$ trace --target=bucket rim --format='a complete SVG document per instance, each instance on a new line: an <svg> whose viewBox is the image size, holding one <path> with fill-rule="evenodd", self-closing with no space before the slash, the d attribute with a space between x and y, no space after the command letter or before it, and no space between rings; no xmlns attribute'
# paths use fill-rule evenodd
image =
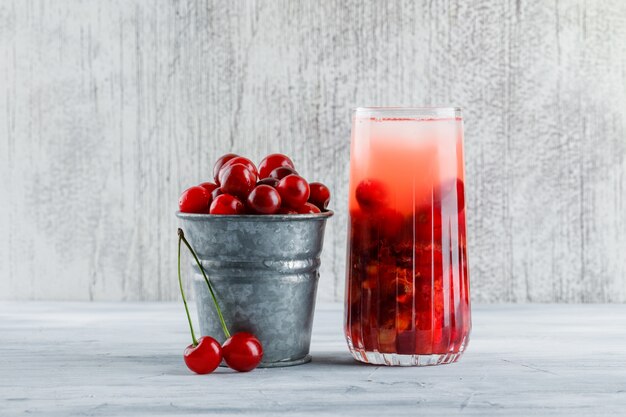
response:
<svg viewBox="0 0 626 417"><path fill-rule="evenodd" d="M214 221L245 221L268 222L295 221L318 220L324 220L333 216L334 212L331 210L326 210L320 213L308 214L274 214L268 215L250 214L228 215L218 215L191 213L184 213L177 210L176 215L179 219L199 221L199 220Z"/></svg>

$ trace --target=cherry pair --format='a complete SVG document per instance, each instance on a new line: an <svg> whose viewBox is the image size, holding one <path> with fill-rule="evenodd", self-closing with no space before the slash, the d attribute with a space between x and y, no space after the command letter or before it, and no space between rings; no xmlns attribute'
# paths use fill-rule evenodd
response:
<svg viewBox="0 0 626 417"><path fill-rule="evenodd" d="M222 347L217 340L209 336L204 336L186 347L184 351L184 360L188 368L192 371L199 374L207 374L213 372L219 365L223 359L230 368L240 372L247 372L252 370L257 367L262 357L262 346L256 337L249 333L243 332L239 332L228 338Z"/></svg>
<svg viewBox="0 0 626 417"><path fill-rule="evenodd" d="M225 322L211 284L194 250L186 239L182 230L178 229L179 240L178 247L178 272L179 286L191 332L192 342L184 351L184 360L188 368L197 374L207 374L213 372L219 365L223 359L230 368L240 372L250 371L257 367L263 357L263 349L259 340L252 334L245 332L239 332L231 336ZM223 330L227 339L221 347L217 340L209 336L204 336L199 339L196 339L183 288L180 265L181 261L181 246L183 242L193 256L202 273L211 295Z"/></svg>

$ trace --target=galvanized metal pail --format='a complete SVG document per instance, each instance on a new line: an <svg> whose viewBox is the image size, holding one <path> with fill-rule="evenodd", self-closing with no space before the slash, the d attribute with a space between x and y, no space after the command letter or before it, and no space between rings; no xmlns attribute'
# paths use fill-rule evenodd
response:
<svg viewBox="0 0 626 417"><path fill-rule="evenodd" d="M309 351L320 263L326 220L334 214L331 210L318 214L292 215L213 215L177 213L186 236L196 252L213 286L225 320L231 333L246 331L255 335L263 344L264 354L260 367L276 367L296 365L310 361ZM209 291L199 269L194 263L194 287L201 331L202 335L211 335L223 344L224 336Z"/></svg>

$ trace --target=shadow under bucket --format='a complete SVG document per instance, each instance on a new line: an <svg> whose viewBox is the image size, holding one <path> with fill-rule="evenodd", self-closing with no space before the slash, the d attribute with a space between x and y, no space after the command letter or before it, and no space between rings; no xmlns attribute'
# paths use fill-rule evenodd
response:
<svg viewBox="0 0 626 417"><path fill-rule="evenodd" d="M213 286L226 323L231 333L245 331L253 334L263 343L264 355L259 367L278 367L296 365L310 361L309 351L320 263L326 220L334 214L331 210L318 214L292 215L216 215L177 213L184 233L196 252ZM201 331L202 335L210 335L223 344L224 337L215 308L206 284L194 261L194 287Z"/></svg>

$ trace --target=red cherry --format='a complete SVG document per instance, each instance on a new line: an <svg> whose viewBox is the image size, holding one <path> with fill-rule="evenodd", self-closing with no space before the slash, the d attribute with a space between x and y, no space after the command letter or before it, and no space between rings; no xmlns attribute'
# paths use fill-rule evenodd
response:
<svg viewBox="0 0 626 417"><path fill-rule="evenodd" d="M241 164L245 166L249 170L258 178L258 172L256 167L253 162L249 159L241 156L236 157L229 160L222 166L218 175L221 179L221 174L224 170L230 166L237 164Z"/></svg>
<svg viewBox="0 0 626 417"><path fill-rule="evenodd" d="M244 332L240 332L233 335L225 341L222 347L223 355L224 360L230 368L240 372L247 372L252 370L257 367L261 360L263 355L263 349L261 343L256 337L249 333Z"/></svg>
<svg viewBox="0 0 626 417"><path fill-rule="evenodd" d="M260 180L257 182L257 186L260 185L268 185L274 188L278 185L279 180L274 178L269 177Z"/></svg>
<svg viewBox="0 0 626 417"><path fill-rule="evenodd" d="M263 214L272 214L277 212L281 205L281 198L277 190L268 185L260 185L252 190L247 199L247 205L253 212Z"/></svg>
<svg viewBox="0 0 626 417"><path fill-rule="evenodd" d="M204 188L200 186L194 186L184 191L179 198L179 211L186 213L201 213L205 214L208 213L208 209L211 199L210 193Z"/></svg>
<svg viewBox="0 0 626 417"><path fill-rule="evenodd" d="M384 183L375 179L365 179L359 183L356 189L356 198L360 206L364 209L380 208L386 205L388 197L388 190Z"/></svg>
<svg viewBox="0 0 626 417"><path fill-rule="evenodd" d="M221 188L217 187L219 188L214 189L211 193L211 202L218 196L225 193L221 190Z"/></svg>
<svg viewBox="0 0 626 417"><path fill-rule="evenodd" d="M238 157L239 156L233 153L227 153L229 154L222 155L216 162L213 169L213 176L215 181L219 186L219 172L225 163L232 159L236 157Z"/></svg>
<svg viewBox="0 0 626 417"><path fill-rule="evenodd" d="M220 187L224 193L233 195L239 198L244 202L248 195L252 191L256 184L257 179L256 175L242 164L227 164L221 169L219 177L221 186Z"/></svg>
<svg viewBox="0 0 626 417"><path fill-rule="evenodd" d="M401 304L411 302L413 299L413 282L405 278L399 277L392 280L392 285L395 290L395 297L397 302ZM408 322L404 324L406 325L401 327L408 326Z"/></svg>
<svg viewBox="0 0 626 417"><path fill-rule="evenodd" d="M287 167L295 170L295 166L290 158L283 154L276 154L271 154L265 157L260 163L258 167L259 176L262 178L268 177L273 170L279 167Z"/></svg>
<svg viewBox="0 0 626 417"><path fill-rule="evenodd" d="M273 170L272 170L269 176L276 179L280 180L285 177L293 174L298 175L298 174L295 170L295 169L287 167L279 167Z"/></svg>
<svg viewBox="0 0 626 417"><path fill-rule="evenodd" d="M282 214L287 215L298 214L298 211L294 209L287 207L282 207L278 210L277 214Z"/></svg>
<svg viewBox="0 0 626 417"><path fill-rule="evenodd" d="M375 219L379 235L387 239L400 238L399 234L403 231L405 220L403 215L399 212L390 208L383 208L371 214Z"/></svg>
<svg viewBox="0 0 626 417"><path fill-rule="evenodd" d="M429 242L433 239L437 239L438 236L441 236L442 230L442 222L441 209L429 204L416 206L413 218L414 226L414 239L421 242Z"/></svg>
<svg viewBox="0 0 626 417"><path fill-rule="evenodd" d="M221 215L225 215L242 214L244 211L244 207L242 203L235 197L231 195L227 194L221 194L215 198L211 204L210 209L210 214Z"/></svg>
<svg viewBox="0 0 626 417"><path fill-rule="evenodd" d="M465 207L465 200L464 202L465 196L464 183L461 179L457 179L456 183L457 189L457 203L458 211L461 212Z"/></svg>
<svg viewBox="0 0 626 417"><path fill-rule="evenodd" d="M303 205L297 208L296 210L298 214L312 214L321 213L321 210L315 205L307 202Z"/></svg>
<svg viewBox="0 0 626 417"><path fill-rule="evenodd" d="M208 336L203 336L198 340L198 344L195 346L192 344L187 347L184 352L184 360L188 368L192 371L198 374L207 374L213 372L219 365L222 359L222 348L217 340Z"/></svg>
<svg viewBox="0 0 626 417"><path fill-rule="evenodd" d="M304 178L294 174L287 176L280 180L280 181L276 188L280 195L283 203L287 206L294 208L298 208L306 203L309 197L310 193L309 185ZM278 169L284 169L283 167Z"/></svg>
<svg viewBox="0 0 626 417"><path fill-rule="evenodd" d="M310 195L308 201L309 202L317 206L321 210L325 210L328 206L330 199L330 190L323 184L318 182L314 182L309 184L310 190Z"/></svg>
<svg viewBox="0 0 626 417"><path fill-rule="evenodd" d="M219 188L219 186L218 185L211 182L205 182L198 185L204 188L211 194L211 198L209 202L209 206L212 201L213 197L213 192L214 190Z"/></svg>
<svg viewBox="0 0 626 417"><path fill-rule="evenodd" d="M435 190L433 199L436 206L440 206L444 204L450 204L447 199L450 197L457 200L457 212L461 212L464 208L464 184L462 180L458 178L445 181Z"/></svg>
<svg viewBox="0 0 626 417"><path fill-rule="evenodd" d="M216 184L211 182L204 182L198 185L204 188L210 193L211 193L217 188L219 188L220 187Z"/></svg>

